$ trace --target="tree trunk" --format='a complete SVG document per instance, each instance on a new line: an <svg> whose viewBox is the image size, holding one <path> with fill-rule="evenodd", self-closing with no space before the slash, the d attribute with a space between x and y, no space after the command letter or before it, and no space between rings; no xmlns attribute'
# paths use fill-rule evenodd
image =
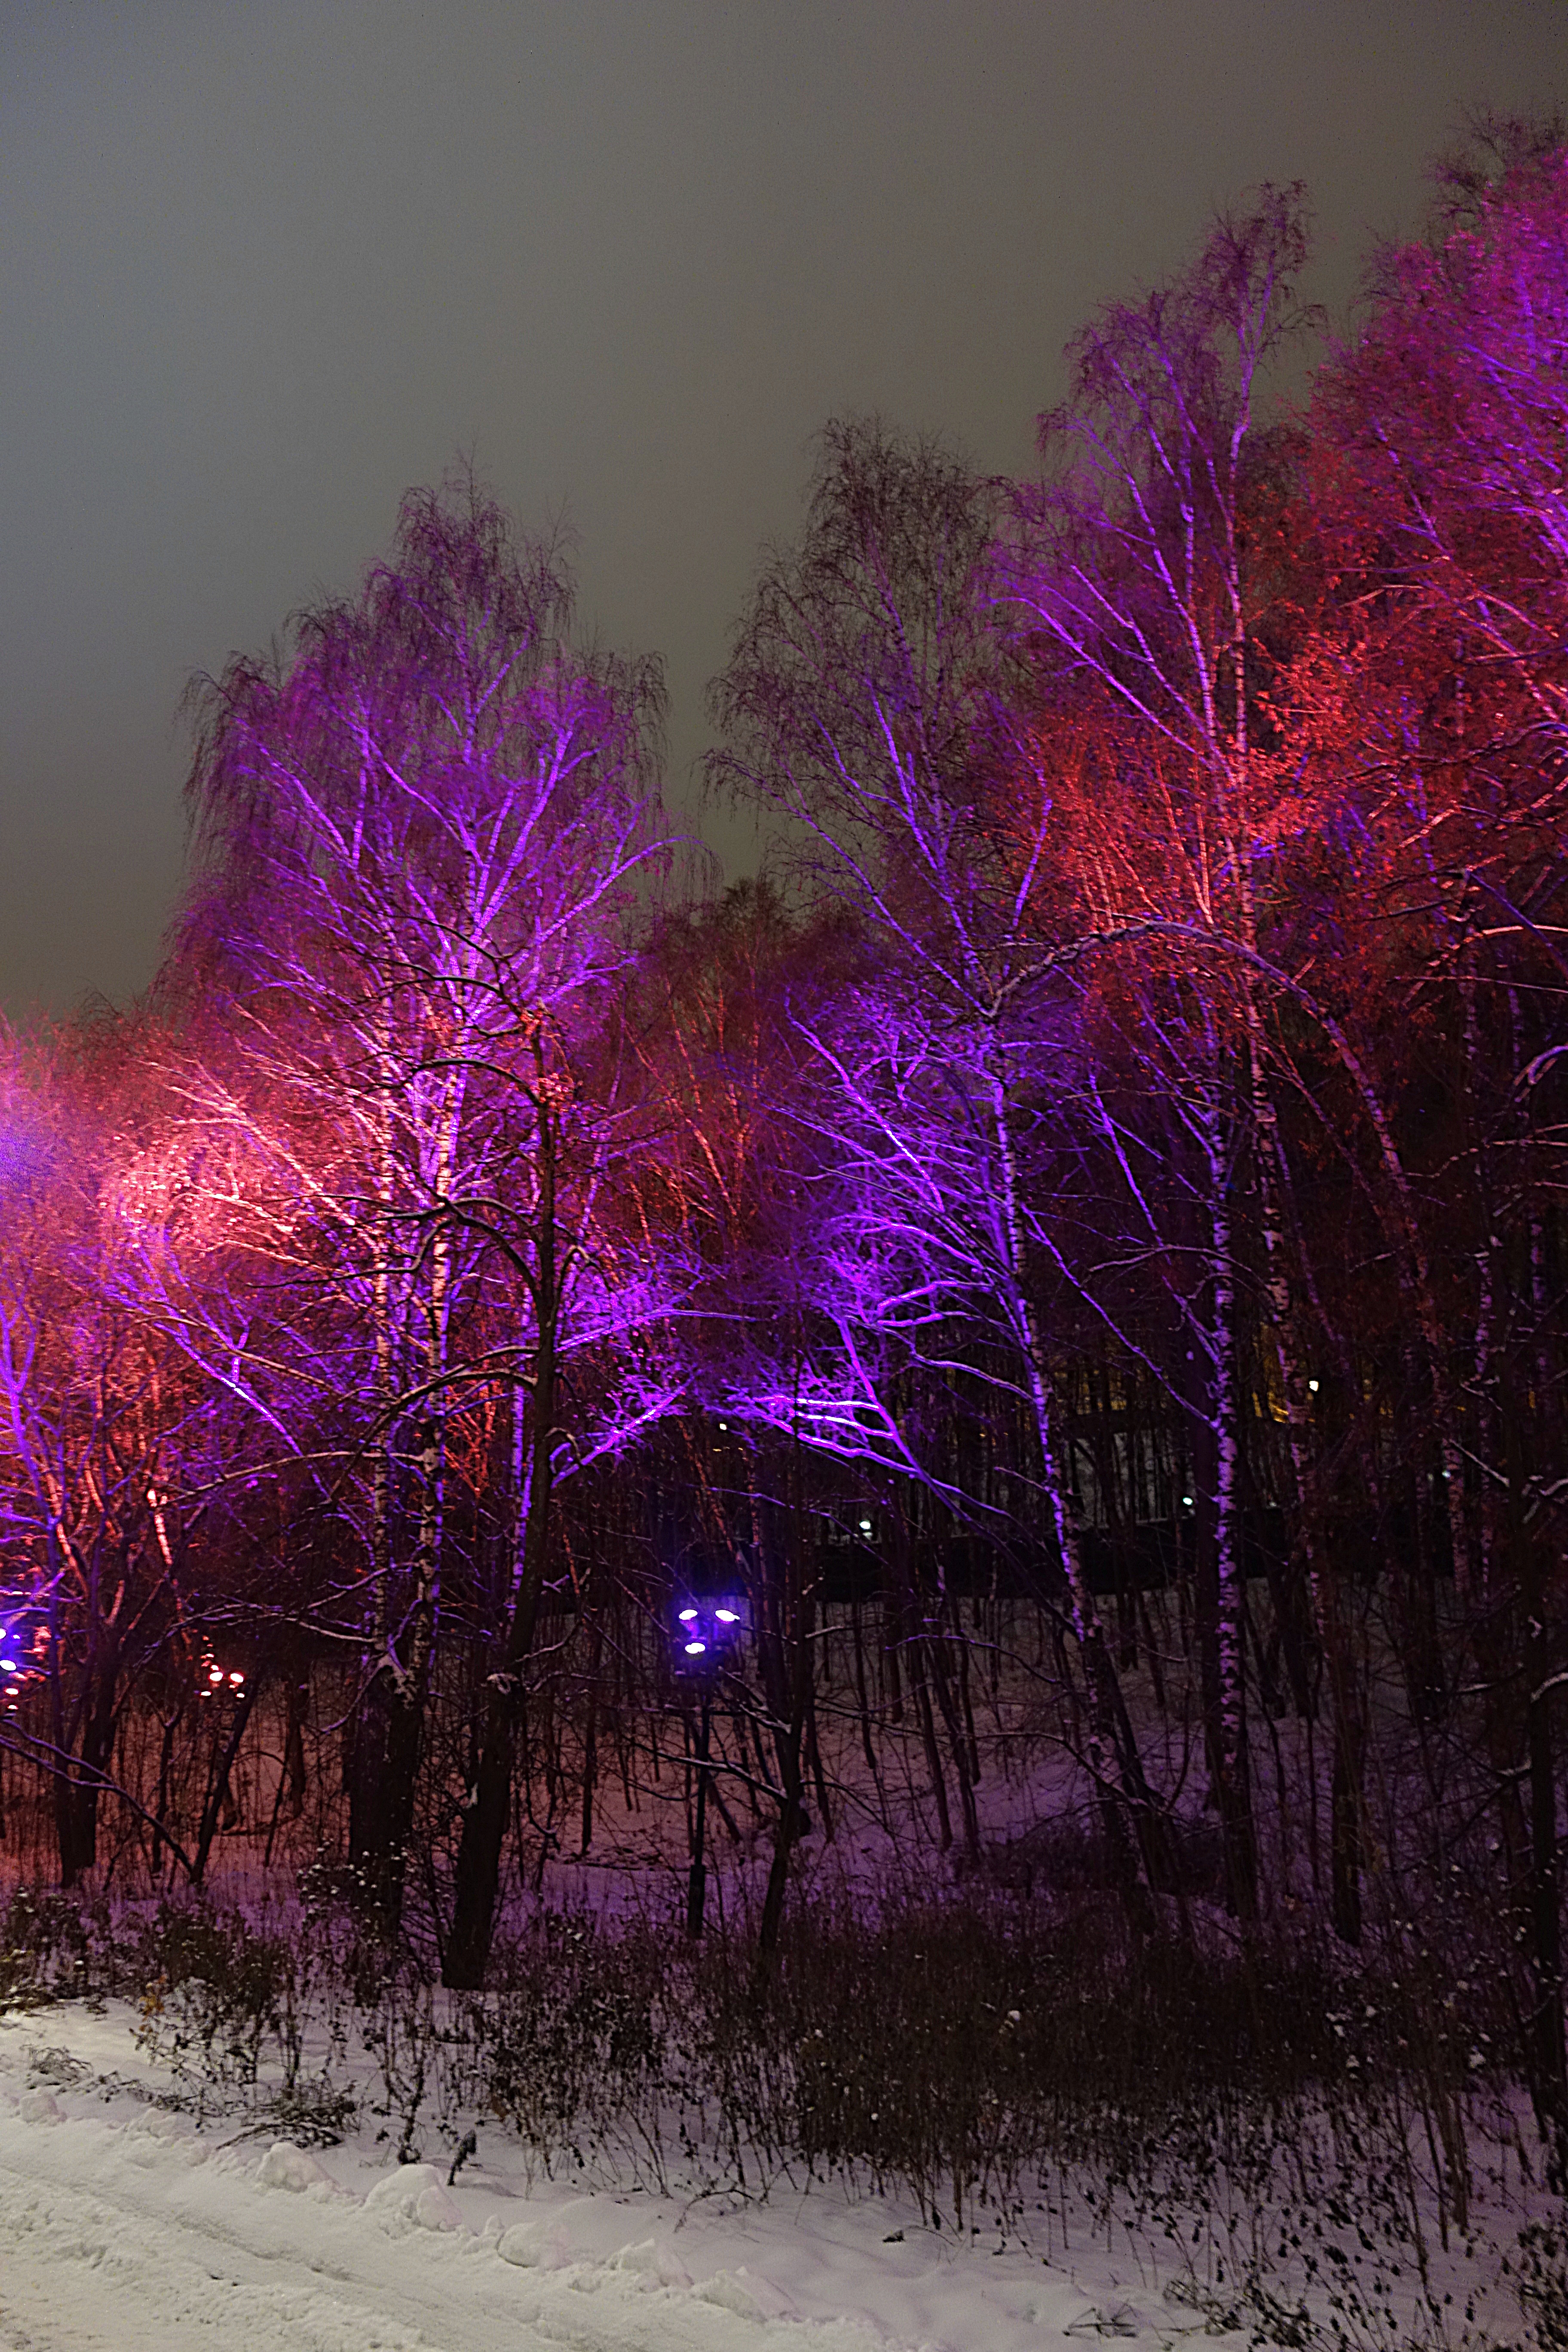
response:
<svg viewBox="0 0 1568 2352"><path fill-rule="evenodd" d="M1331 1922L1336 1937L1349 1947L1360 1946L1363 1931L1362 1874L1363 1768L1364 1742L1360 1717L1350 1685L1352 1669L1342 1661L1331 1664L1333 1708L1331 1805Z"/></svg>
<svg viewBox="0 0 1568 2352"><path fill-rule="evenodd" d="M226 1738L216 1741L191 1873L191 1885L202 1886L219 1824L234 1764L259 1691L263 1675L258 1671L248 1679L243 1696L238 1699Z"/></svg>
<svg viewBox="0 0 1568 2352"><path fill-rule="evenodd" d="M775 1744L782 1780L782 1797L759 1933L759 1958L764 1966L771 1962L780 1937L791 1854L805 1822L803 1794L802 1752L811 1668L808 1643L802 1639L795 1643L791 1707L787 1722L780 1725Z"/></svg>
<svg viewBox="0 0 1568 2352"><path fill-rule="evenodd" d="M458 1858L455 1913L444 1958L443 1981L453 1990L482 1990L493 1935L504 1840L510 1813L517 1734L524 1715L523 1675L534 1640L549 1537L558 1385L556 1356L560 1305L555 1229L555 1142L549 1118L541 1116L539 1220L533 1292L538 1328L521 1556L500 1670L489 1676L479 1769L464 1818Z"/></svg>

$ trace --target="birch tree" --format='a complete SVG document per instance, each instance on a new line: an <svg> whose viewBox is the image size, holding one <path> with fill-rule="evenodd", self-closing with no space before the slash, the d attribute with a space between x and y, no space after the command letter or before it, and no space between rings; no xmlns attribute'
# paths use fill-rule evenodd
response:
<svg viewBox="0 0 1568 2352"><path fill-rule="evenodd" d="M1260 667L1267 673L1268 536L1254 530L1267 440L1258 415L1268 371L1301 320L1292 289L1307 251L1301 191L1264 189L1252 210L1219 221L1190 268L1140 301L1110 304L1069 347L1070 398L1041 420L1042 480L1019 491L998 588L1016 627L1050 673L1033 740L1037 795L1052 800L1052 761L1079 762L1083 724L1103 728L1097 756L1102 815L1079 803L1082 898L1068 923L1135 958L1163 922L1197 940L1234 940L1242 953L1229 963L1202 952L1188 973L1164 962L1165 1009L1146 1015L1179 1045L1166 1066L1180 1128L1197 1166L1202 1233L1180 1236L1204 1261L1205 1287L1185 1299L1204 1538L1215 1556L1210 1748L1236 1909L1251 1917L1258 1901L1245 1709L1238 1283L1246 1278L1235 1225L1242 1196L1256 1188L1289 1423L1304 1421L1306 1364L1293 1335L1258 976L1259 853L1278 793L1258 732ZM1018 870L1041 863L1034 831L1019 828Z"/></svg>
<svg viewBox="0 0 1568 2352"><path fill-rule="evenodd" d="M552 546L516 541L503 514L468 481L405 499L395 549L353 600L324 603L296 617L283 650L264 660L238 658L195 696L200 732L189 791L201 864L169 984L221 991L228 1048L243 1083L210 1079L193 1093L192 1116L218 1127L248 1121L255 1100L275 1106L276 1161L312 1228L315 1265L341 1312L360 1414L353 1442L365 1690L359 1728L351 1842L383 1918L396 1919L438 1628L446 1527L448 1416L474 1384L500 1384L518 1396L518 1549L479 1783L464 1832L459 1890L494 1875L522 1662L531 1646L544 1560L558 1428L563 1317L589 1265L580 1239L602 1171L584 1106L605 1074L605 1017L633 955L639 879L665 856L656 797L661 688L658 671L575 646L568 580ZM464 1913L454 1936L466 1951L489 1942ZM480 1310L499 1284L509 1302L500 1318Z"/></svg>
<svg viewBox="0 0 1568 2352"><path fill-rule="evenodd" d="M974 769L977 731L1001 662L983 597L999 494L937 445L902 442L873 422L851 421L826 428L802 541L766 564L712 702L725 740L709 765L713 784L742 792L797 827L796 871L809 888L852 909L879 972L851 998L849 1024L805 1017L824 1093L817 1116L835 1169L836 1234L814 1304L836 1341L806 1383L781 1365L765 1409L830 1451L879 1455L890 1473L919 1475L920 1465L889 1401L889 1366L931 1343L931 1362L950 1378L952 1348L1002 1341L1035 1456L1023 1473L1047 1551L1060 1566L1089 1721L1086 1755L1125 1900L1141 1926L1152 1919L1131 1824L1150 1822L1149 1793L1083 1559L1051 1336L1041 1317L1026 1193L1042 1063L1053 1060L1047 955L1032 925L1031 869L1013 870ZM751 1380L751 1411L764 1411L765 1375Z"/></svg>

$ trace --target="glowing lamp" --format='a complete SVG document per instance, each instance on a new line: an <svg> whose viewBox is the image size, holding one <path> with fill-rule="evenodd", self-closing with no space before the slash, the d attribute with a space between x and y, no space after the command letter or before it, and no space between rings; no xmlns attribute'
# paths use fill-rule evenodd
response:
<svg viewBox="0 0 1568 2352"><path fill-rule="evenodd" d="M688 1882L687 1934L693 1940L702 1934L707 1874L704 1853L707 1796L713 1770L710 1745L711 1717L715 1704L722 1705L726 1671L739 1666L738 1654L749 1622L749 1607L743 1593L676 1597L671 1605L670 1622L675 1643L674 1668L686 1684L683 1704L687 1725L689 1774L695 1778L694 1801L690 1814L690 1861Z"/></svg>
<svg viewBox="0 0 1568 2352"><path fill-rule="evenodd" d="M731 1664L750 1620L744 1596L726 1595L721 1597L679 1598L670 1612L677 1670L706 1676L723 1670Z"/></svg>

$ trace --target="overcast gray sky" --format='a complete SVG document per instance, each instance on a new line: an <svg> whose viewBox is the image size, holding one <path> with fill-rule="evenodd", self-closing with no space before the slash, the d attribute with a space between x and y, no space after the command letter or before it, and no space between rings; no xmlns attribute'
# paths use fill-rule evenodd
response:
<svg viewBox="0 0 1568 2352"><path fill-rule="evenodd" d="M672 787L678 798L703 738L701 702L765 539L793 530L816 427L849 408L953 434L988 471L1027 465L1035 414L1058 394L1060 346L1094 307L1176 267L1215 207L1264 176L1309 182L1322 236L1315 292L1335 305L1349 298L1369 232L1408 229L1421 212L1423 163L1472 101L1516 106L1568 96L1568 0L200 0L0 2L0 1002L67 1010L90 989L124 1001L150 980L181 873L185 750L174 711L187 675L260 645L320 589L348 590L389 539L399 495L465 453L526 525L569 518L586 614L612 642L665 655L672 694ZM712 828L732 867L747 844Z"/></svg>

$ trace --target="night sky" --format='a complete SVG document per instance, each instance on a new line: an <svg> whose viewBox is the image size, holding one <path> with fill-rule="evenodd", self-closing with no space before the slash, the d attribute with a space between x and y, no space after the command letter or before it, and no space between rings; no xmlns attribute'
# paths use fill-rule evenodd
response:
<svg viewBox="0 0 1568 2352"><path fill-rule="evenodd" d="M585 617L611 643L665 655L671 691L671 792L740 871L749 836L696 810L689 771L704 740L702 700L765 539L794 530L815 428L850 408L948 432L988 471L1028 465L1035 414L1060 393L1060 346L1094 307L1178 266L1214 208L1264 176L1309 182L1322 238L1312 293L1342 312L1372 233L1409 230L1421 213L1424 163L1476 100L1515 108L1568 96L1568 0L487 0L28 5L0 5L0 998L13 1013L137 994L151 980L182 867L184 743L175 709L189 673L265 644L290 611L322 590L347 591L390 538L399 495L465 455L525 525L570 524Z"/></svg>

